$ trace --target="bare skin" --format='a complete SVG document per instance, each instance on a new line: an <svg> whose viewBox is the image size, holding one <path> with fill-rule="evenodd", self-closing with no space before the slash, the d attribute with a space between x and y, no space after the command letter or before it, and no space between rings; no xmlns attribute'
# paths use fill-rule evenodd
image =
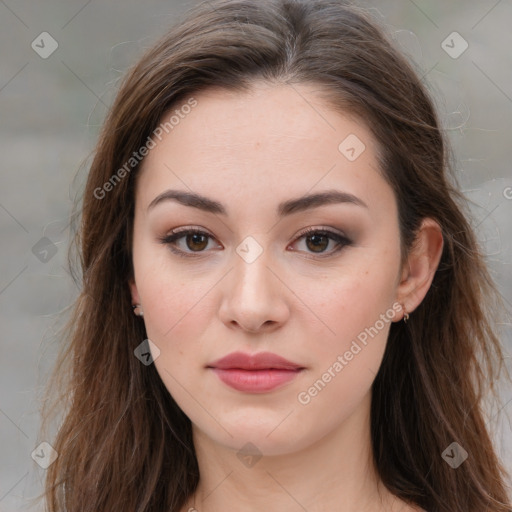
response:
<svg viewBox="0 0 512 512"><path fill-rule="evenodd" d="M441 256L443 241L438 224L425 218L418 234L418 242L402 268L400 264L400 239L395 196L378 169L375 141L365 123L332 111L310 85L278 86L259 83L247 94L210 89L195 95L197 106L148 153L137 185L133 248L135 279L130 285L133 302L141 304L148 336L161 352L154 363L166 387L192 422L195 449L200 470L199 487L181 512L194 508L200 512L227 510L255 511L419 512L385 490L372 463L370 421L371 385L380 366L391 323L402 320L405 310L411 315L426 295ZM253 353L268 351L300 364L304 369L283 386L264 393L239 392L223 383L207 364L234 351ZM280 202L331 189L355 195L356 201L326 204L280 217L275 210ZM150 206L157 196L170 189L196 193L223 204L227 214L208 212L167 199ZM199 238L191 236L163 243L170 230L194 228L206 234ZM302 234L305 228L327 230L345 237L342 243L322 234ZM362 344L360 335L373 325L378 332ZM350 134L355 153L338 147ZM251 263L242 257L241 246L257 257ZM320 379L324 385L318 391L310 388ZM252 459L247 446L257 447Z"/></svg>

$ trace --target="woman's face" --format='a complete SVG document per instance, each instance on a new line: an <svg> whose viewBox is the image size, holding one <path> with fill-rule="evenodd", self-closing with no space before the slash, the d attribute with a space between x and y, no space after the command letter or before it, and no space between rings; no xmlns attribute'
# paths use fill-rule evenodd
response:
<svg viewBox="0 0 512 512"><path fill-rule="evenodd" d="M337 114L324 103L309 85L275 86L257 84L249 94L210 89L195 96L195 108L185 109L147 156L137 183L133 247L134 280L131 284L132 299L142 305L148 337L160 352L154 364L167 389L200 434L236 450L250 442L266 455L289 453L308 446L339 429L368 402L370 388L381 363L391 322L403 318L396 296L400 273L400 245L396 203L392 190L377 170L376 144L368 129L355 119ZM295 364L291 366L279 364L274 357L216 362L234 352L250 356L268 352ZM183 194L185 199L173 199L170 192ZM316 194L333 194L330 202L324 198ZM189 228L201 232L186 235Z"/></svg>

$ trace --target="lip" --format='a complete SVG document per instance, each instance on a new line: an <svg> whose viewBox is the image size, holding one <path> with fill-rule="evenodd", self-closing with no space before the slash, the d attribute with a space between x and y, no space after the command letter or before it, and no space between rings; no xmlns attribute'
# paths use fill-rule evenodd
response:
<svg viewBox="0 0 512 512"><path fill-rule="evenodd" d="M265 352L251 355L241 352L234 352L208 365L207 368L211 369L219 378L223 382L227 385L239 391L254 393L264 393L280 387L294 379L304 368L296 363L287 360L275 354L269 352Z"/></svg>
<svg viewBox="0 0 512 512"><path fill-rule="evenodd" d="M270 352L263 352L255 354L250 354L242 352L234 352L209 364L208 367L222 369L263 370L273 369L284 370L297 370L303 368L298 364L287 360L282 357Z"/></svg>

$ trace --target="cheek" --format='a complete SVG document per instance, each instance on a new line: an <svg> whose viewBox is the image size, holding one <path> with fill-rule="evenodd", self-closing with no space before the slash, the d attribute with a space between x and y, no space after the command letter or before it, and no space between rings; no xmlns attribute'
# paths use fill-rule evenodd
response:
<svg viewBox="0 0 512 512"><path fill-rule="evenodd" d="M206 292L211 286L207 284L207 279L179 277L178 273L152 273L145 283L142 292L144 299L144 319L148 335L154 338L156 342L164 348L171 345L177 349L182 344L190 345L201 330L203 323L207 321L208 317L206 309L208 299Z"/></svg>
<svg viewBox="0 0 512 512"><path fill-rule="evenodd" d="M378 249L368 252L365 256L356 258L345 266L344 270L329 279L310 287L309 297L313 300L312 308L329 327L322 330L323 336L309 336L313 340L318 340L314 345L314 364L298 399L306 414L322 415L327 423L337 421L351 412L369 391L382 361L391 324L397 314L393 307L395 292L395 268L398 264L399 251ZM332 408L333 403L340 404L340 408Z"/></svg>
<svg viewBox="0 0 512 512"><path fill-rule="evenodd" d="M159 357L155 359L155 366L167 389L179 404L188 403L190 397L184 389L191 389L190 381L207 361L203 359L208 350L204 345L205 333L212 322L211 314L208 308L206 291L213 285L206 283L206 278L192 278L176 272L159 272L153 270L147 274L141 293L144 298L144 320L148 337L160 350Z"/></svg>
<svg viewBox="0 0 512 512"><path fill-rule="evenodd" d="M326 428L340 422L350 415L369 391L381 364L385 349L391 323L394 318L392 272L383 272L362 268L340 278L323 289L322 300L318 300L315 306L328 326L321 337L312 335L308 338L314 341L314 363L296 398L304 414L309 418L321 418ZM306 421L303 428L309 428Z"/></svg>
<svg viewBox="0 0 512 512"><path fill-rule="evenodd" d="M396 290L395 285L395 269L398 259L398 252L382 250L363 257L354 257L354 261L346 264L342 270L332 274L323 281L304 283L304 294L307 289L308 304L327 327L323 330L323 342L320 349L329 352L349 347L352 340L376 323L382 315L386 315L385 323L388 327L394 316L393 304ZM377 326L382 330L381 321Z"/></svg>
<svg viewBox="0 0 512 512"><path fill-rule="evenodd" d="M313 382L319 379L325 383L329 383L330 392L326 393L320 402L325 403L336 395L340 399L347 404L359 397L358 389L362 394L368 389L380 366L385 348L393 314L386 315L386 311L392 311L387 289L377 290L374 281L372 286L366 286L364 281L354 280L351 286L344 280L346 286L342 292L333 293L332 298L324 312L330 330L314 346L314 363L311 374ZM311 333L310 340L320 339ZM322 383L318 384L322 390Z"/></svg>
<svg viewBox="0 0 512 512"><path fill-rule="evenodd" d="M208 292L215 282L214 277L207 273L199 274L184 270L184 265L176 264L168 254L159 247L157 249L146 241L144 247L135 245L134 256L134 262L137 290L144 308L144 321L148 337L152 341L157 345L161 352L162 357L170 352L176 360L187 355L185 348L196 350L195 340L202 339L199 335L203 328L203 324L208 322L209 315L206 311L208 300Z"/></svg>

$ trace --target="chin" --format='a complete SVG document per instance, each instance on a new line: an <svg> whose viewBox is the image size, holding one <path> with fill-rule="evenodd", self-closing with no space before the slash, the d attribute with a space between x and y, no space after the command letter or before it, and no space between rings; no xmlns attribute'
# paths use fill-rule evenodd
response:
<svg viewBox="0 0 512 512"><path fill-rule="evenodd" d="M321 439L322 433L318 432L316 437L304 421L299 427L296 421L289 421L294 413L285 419L290 410L276 419L274 414L269 415L268 419L262 418L262 412L255 414L253 420L249 417L242 421L234 419L219 418L219 422L224 428L220 427L216 422L213 430L211 424L205 429L196 423L194 427L200 429L203 435L209 437L217 443L236 451L238 456L246 452L249 453L253 450L262 455L269 456L276 456L288 454L307 447L315 442L316 438Z"/></svg>

